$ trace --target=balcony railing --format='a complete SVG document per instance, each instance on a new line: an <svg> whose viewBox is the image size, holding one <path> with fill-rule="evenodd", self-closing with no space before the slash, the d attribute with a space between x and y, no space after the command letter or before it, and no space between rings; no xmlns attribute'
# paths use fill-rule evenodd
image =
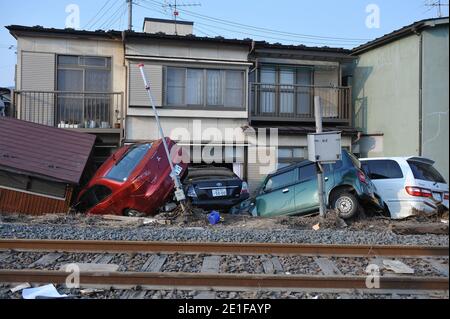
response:
<svg viewBox="0 0 450 319"><path fill-rule="evenodd" d="M257 83L252 83L250 86L250 121L259 121L314 122L314 97L319 95L322 108L323 121L346 124L350 124L351 118L351 87L302 86L300 85L280 85Z"/></svg>
<svg viewBox="0 0 450 319"><path fill-rule="evenodd" d="M123 93L105 93L83 92L41 91L27 91L23 90L14 92L14 106L15 114L18 119L24 120L55 127L71 129L106 129L119 128L123 127Z"/></svg>

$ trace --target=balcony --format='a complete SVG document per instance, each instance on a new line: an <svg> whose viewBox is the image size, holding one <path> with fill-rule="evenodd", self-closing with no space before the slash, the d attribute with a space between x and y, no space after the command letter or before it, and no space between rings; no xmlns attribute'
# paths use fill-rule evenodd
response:
<svg viewBox="0 0 450 319"><path fill-rule="evenodd" d="M321 101L323 120L324 123L337 125L351 125L351 120L352 96L350 87L303 86L299 85L282 85L255 83L250 83L250 121L284 122L315 123L314 112L314 97L319 96Z"/></svg>
<svg viewBox="0 0 450 319"><path fill-rule="evenodd" d="M65 129L77 129L89 132L107 132L112 133L120 131L123 126L123 93L102 93L80 92L44 91L23 91L15 91L13 101L15 116L19 119L45 125L57 127Z"/></svg>

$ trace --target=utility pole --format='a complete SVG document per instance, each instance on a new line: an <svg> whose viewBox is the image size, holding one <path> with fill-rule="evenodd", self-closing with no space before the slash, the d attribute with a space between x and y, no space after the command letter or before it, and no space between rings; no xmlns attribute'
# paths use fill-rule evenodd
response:
<svg viewBox="0 0 450 319"><path fill-rule="evenodd" d="M319 207L319 212L321 218L325 217L326 211L324 184L323 168L320 162L318 161L316 162L317 168L318 191ZM323 133L322 122L322 112L320 98L319 96L314 96L314 109L316 128L316 133Z"/></svg>
<svg viewBox="0 0 450 319"><path fill-rule="evenodd" d="M132 22L133 4L133 0L126 0L128 4L128 31L132 31L133 27Z"/></svg>
<svg viewBox="0 0 450 319"><path fill-rule="evenodd" d="M438 13L438 17L441 18L442 16L442 7L447 6L448 8L449 4L447 3L442 3L442 1L440 0L436 0L431 3L427 3L424 5L430 7L430 11L433 7L437 7ZM427 11L429 11L428 9Z"/></svg>

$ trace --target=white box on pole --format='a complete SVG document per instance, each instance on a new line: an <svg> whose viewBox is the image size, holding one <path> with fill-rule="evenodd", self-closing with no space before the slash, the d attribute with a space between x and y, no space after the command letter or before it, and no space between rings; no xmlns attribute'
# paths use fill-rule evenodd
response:
<svg viewBox="0 0 450 319"><path fill-rule="evenodd" d="M308 159L313 162L328 163L333 163L337 161L341 160L341 154L342 150L341 143L341 132L326 132L320 133L308 134Z"/></svg>

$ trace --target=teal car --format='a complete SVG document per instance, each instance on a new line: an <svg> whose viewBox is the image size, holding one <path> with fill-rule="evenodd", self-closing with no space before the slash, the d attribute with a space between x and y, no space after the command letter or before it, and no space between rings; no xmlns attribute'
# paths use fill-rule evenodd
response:
<svg viewBox="0 0 450 319"><path fill-rule="evenodd" d="M286 215L300 215L318 211L319 207L317 174L315 163L306 160L281 169L267 176L255 197L244 202L232 209L231 213L248 212L255 216L272 217ZM354 217L360 211L361 207L371 206L377 210L383 211L381 198L376 194L376 188L372 182L361 169L361 165L358 159L347 151L343 150L342 159L334 164L323 165L327 206L337 210L342 218L347 219Z"/></svg>

